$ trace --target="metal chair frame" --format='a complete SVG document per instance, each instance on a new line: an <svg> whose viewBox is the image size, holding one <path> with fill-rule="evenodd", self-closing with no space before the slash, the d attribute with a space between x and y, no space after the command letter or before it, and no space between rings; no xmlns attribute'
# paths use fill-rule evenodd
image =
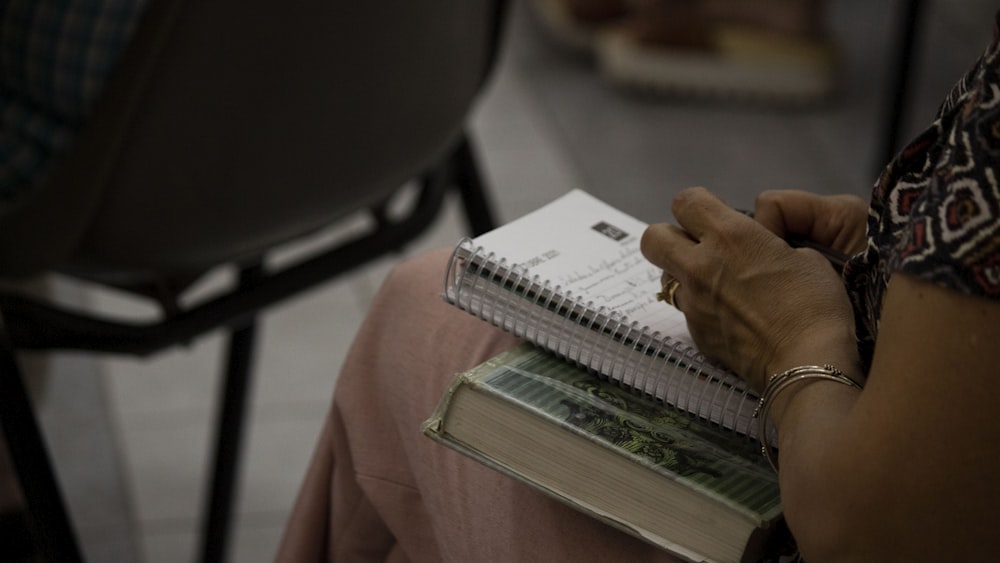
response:
<svg viewBox="0 0 1000 563"><path fill-rule="evenodd" d="M475 235L492 229L495 222L470 141L463 137L442 164L421 177L417 200L404 218L392 220L381 206L370 210L376 221L372 231L308 259L271 272L258 261L240 265L238 287L191 308L169 313L162 320L144 323L104 317L14 293L0 293L0 421L26 498L36 545L46 560L71 562L83 560L49 455L17 363L16 350L73 350L145 356L188 342L203 334L219 329L229 330L224 389L219 398L210 494L206 501L200 552L202 561L225 561L229 538L233 500L238 480L237 470L259 312L282 301L401 248L430 226L440 209L449 190L458 190L470 231Z"/></svg>

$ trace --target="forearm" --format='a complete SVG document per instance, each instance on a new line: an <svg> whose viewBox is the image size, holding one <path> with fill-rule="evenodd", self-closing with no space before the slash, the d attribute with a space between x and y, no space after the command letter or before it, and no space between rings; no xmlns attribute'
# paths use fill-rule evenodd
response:
<svg viewBox="0 0 1000 563"><path fill-rule="evenodd" d="M807 560L820 562L850 560L857 544L844 539L857 537L857 530L851 529L858 521L854 516L863 508L857 505L864 500L852 490L855 484L841 479L846 475L853 476L851 442L847 428L859 394L858 390L830 381L810 381L788 390L781 403L775 407L779 441L780 480L783 506L787 520Z"/></svg>
<svg viewBox="0 0 1000 563"><path fill-rule="evenodd" d="M856 521L852 516L859 509L838 478L850 469L851 452L843 453L851 444L847 432L860 391L847 385L819 379L806 379L789 387L775 397L768 414L778 433L778 456L783 507L790 526L809 561L833 561L850 558L845 550L853 545L842 538L855 536L851 527ZM781 348L769 366L769 373L779 373L798 366L828 364L836 367L853 380L860 383L864 381L852 331L831 326L824 337L811 336L789 343Z"/></svg>
<svg viewBox="0 0 1000 563"><path fill-rule="evenodd" d="M780 481L785 515L805 560L814 563L831 563L881 561L943 561L950 549L961 550L958 538L936 522L947 519L950 496L939 494L945 490L947 481L933 482L910 477L906 460L885 455L886 435L873 428L871 419L859 405L863 392L845 385L821 381L804 385L787 399L779 424ZM920 454L913 451L910 460ZM912 468L915 475L922 471Z"/></svg>
<svg viewBox="0 0 1000 563"><path fill-rule="evenodd" d="M994 509L1000 502L996 476L1000 471L1000 451L996 446L996 399L1000 394L1000 378L996 378L1000 337L1000 304L970 297L903 276L893 276L884 301L878 344L863 392L834 382L814 382L787 389L772 411L778 432L781 489L787 519L808 562L895 560L906 561L993 560L1000 549ZM807 347L789 360L800 364L830 361L852 376L850 356L826 359L831 349L826 344Z"/></svg>

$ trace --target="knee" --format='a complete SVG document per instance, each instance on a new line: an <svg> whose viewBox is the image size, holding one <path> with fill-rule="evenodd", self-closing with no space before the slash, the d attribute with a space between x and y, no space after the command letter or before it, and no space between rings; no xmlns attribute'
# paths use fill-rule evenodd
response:
<svg viewBox="0 0 1000 563"><path fill-rule="evenodd" d="M446 269L451 253L451 249L437 249L408 258L395 265L386 277L380 289L380 294L392 296L394 302L402 299L426 299L430 297L437 297L443 291Z"/></svg>
<svg viewBox="0 0 1000 563"><path fill-rule="evenodd" d="M393 266L382 282L369 308L367 317L378 316L383 314L390 318L411 321L427 313L429 309L443 305L441 295L444 289L445 273L451 252L450 249L441 249L422 253L404 260Z"/></svg>

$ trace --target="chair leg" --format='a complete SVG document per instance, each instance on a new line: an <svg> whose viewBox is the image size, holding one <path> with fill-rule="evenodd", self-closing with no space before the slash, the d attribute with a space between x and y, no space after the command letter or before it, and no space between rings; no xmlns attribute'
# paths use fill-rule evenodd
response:
<svg viewBox="0 0 1000 563"><path fill-rule="evenodd" d="M220 399L216 430L216 445L214 450L213 473L208 501L204 508L204 518L201 551L201 562L221 563L226 560L232 528L231 524L235 495L238 485L238 464L242 442L245 415L257 329L256 317L252 317L242 327L232 330L230 336L224 389ZM240 283L245 285L260 277L262 270L259 263L241 270Z"/></svg>
<svg viewBox="0 0 1000 563"><path fill-rule="evenodd" d="M496 227L496 221L488 198L476 155L468 136L464 135L453 153L452 158L454 176L453 180L459 190L463 204L469 229L473 237L491 230Z"/></svg>
<svg viewBox="0 0 1000 563"><path fill-rule="evenodd" d="M0 394L0 424L10 452L10 456L26 502L33 542L43 561L78 562L83 560L50 458L13 350L4 337L0 337Z"/></svg>
<svg viewBox="0 0 1000 563"><path fill-rule="evenodd" d="M887 114L886 125L882 135L883 144L879 149L875 170L876 175L892 160L900 149L898 145L909 100L908 90L912 82L911 77L915 54L914 49L917 35L924 16L924 0L909 0L901 7L902 15L896 41L895 52L891 61L895 66L885 110Z"/></svg>

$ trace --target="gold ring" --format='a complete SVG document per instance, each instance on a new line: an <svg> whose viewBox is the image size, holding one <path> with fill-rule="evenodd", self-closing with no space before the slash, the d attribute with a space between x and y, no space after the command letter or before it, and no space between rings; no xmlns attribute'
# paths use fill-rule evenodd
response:
<svg viewBox="0 0 1000 563"><path fill-rule="evenodd" d="M675 295L681 284L676 278L672 278L664 284L662 289L656 296L657 300L664 301L670 305L676 307Z"/></svg>

